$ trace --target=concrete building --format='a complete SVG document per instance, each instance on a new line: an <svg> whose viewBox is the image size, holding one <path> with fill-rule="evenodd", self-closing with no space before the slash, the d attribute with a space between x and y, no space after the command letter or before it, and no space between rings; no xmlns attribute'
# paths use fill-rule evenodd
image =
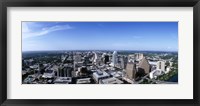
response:
<svg viewBox="0 0 200 106"><path fill-rule="evenodd" d="M111 76L109 74L104 71L99 70L95 70L97 71L93 73L93 77L97 84L98 82L99 84L99 80L102 79L109 78Z"/></svg>
<svg viewBox="0 0 200 106"><path fill-rule="evenodd" d="M104 64L107 64L109 61L109 56L108 55L104 55Z"/></svg>
<svg viewBox="0 0 200 106"><path fill-rule="evenodd" d="M130 54L129 56L128 54L128 60L129 62L135 60L135 55L134 54Z"/></svg>
<svg viewBox="0 0 200 106"><path fill-rule="evenodd" d="M58 78L59 76L59 66L55 65L52 67L52 70L55 71L53 72L57 74L55 74Z"/></svg>
<svg viewBox="0 0 200 106"><path fill-rule="evenodd" d="M91 82L91 78L84 78L80 79L77 79L76 84L90 84Z"/></svg>
<svg viewBox="0 0 200 106"><path fill-rule="evenodd" d="M23 83L28 84L30 84L35 81L36 77L35 75L27 75L29 76L25 79L24 79Z"/></svg>
<svg viewBox="0 0 200 106"><path fill-rule="evenodd" d="M165 73L167 73L171 71L171 67L169 65L167 68L166 66L166 70Z"/></svg>
<svg viewBox="0 0 200 106"><path fill-rule="evenodd" d="M45 78L54 78L55 76L55 74L53 70L49 69L47 70L45 70L47 71L43 73L42 77Z"/></svg>
<svg viewBox="0 0 200 106"><path fill-rule="evenodd" d="M73 67L75 72L76 71L78 70L78 67L80 67L84 65L84 62L74 62Z"/></svg>
<svg viewBox="0 0 200 106"><path fill-rule="evenodd" d="M125 69L128 62L128 57L122 56L119 58L119 62L120 68Z"/></svg>
<svg viewBox="0 0 200 106"><path fill-rule="evenodd" d="M139 61L144 58L144 55L141 53L136 53L135 55L135 59Z"/></svg>
<svg viewBox="0 0 200 106"><path fill-rule="evenodd" d="M139 61L138 72L141 73L148 74L150 71L151 67L148 61L144 56L140 62Z"/></svg>
<svg viewBox="0 0 200 106"><path fill-rule="evenodd" d="M116 65L118 61L118 59L117 54L118 56L117 51L114 51L112 57L112 65L115 66L116 66Z"/></svg>
<svg viewBox="0 0 200 106"><path fill-rule="evenodd" d="M72 77L73 65L65 64L63 65L61 65L59 69L58 67L58 70L57 77ZM57 72L57 71L56 70L56 72Z"/></svg>
<svg viewBox="0 0 200 106"><path fill-rule="evenodd" d="M122 78L122 71L116 71L118 72L114 71L110 71L110 73L109 74L116 78Z"/></svg>
<svg viewBox="0 0 200 106"><path fill-rule="evenodd" d="M98 57L97 53L94 52L94 58L93 62L96 63L97 63L98 59Z"/></svg>
<svg viewBox="0 0 200 106"><path fill-rule="evenodd" d="M54 82L54 84L68 84L72 82L72 78L70 77L57 77Z"/></svg>
<svg viewBox="0 0 200 106"><path fill-rule="evenodd" d="M93 64L98 65L100 65L101 61L101 57L99 57L99 56L96 52L92 52L94 53L93 62Z"/></svg>
<svg viewBox="0 0 200 106"><path fill-rule="evenodd" d="M157 64L157 70L160 70L165 71L165 62L163 61L158 61Z"/></svg>
<svg viewBox="0 0 200 106"><path fill-rule="evenodd" d="M172 67L173 63L173 62L170 61L170 67Z"/></svg>
<svg viewBox="0 0 200 106"><path fill-rule="evenodd" d="M153 71L149 73L150 80L151 79L156 78L164 73L162 70L153 70Z"/></svg>
<svg viewBox="0 0 200 106"><path fill-rule="evenodd" d="M86 65L87 65L91 62L90 61L88 56L84 56L83 59L84 57L83 61L83 64Z"/></svg>
<svg viewBox="0 0 200 106"><path fill-rule="evenodd" d="M121 68L125 69L126 69L126 68L128 61L128 57L126 56L124 57L123 58L124 62L124 66Z"/></svg>
<svg viewBox="0 0 200 106"><path fill-rule="evenodd" d="M117 60L119 60L118 67L119 68L125 69L124 68L124 61L123 57L121 57Z"/></svg>
<svg viewBox="0 0 200 106"><path fill-rule="evenodd" d="M101 84L123 84L123 81L120 80L114 77L109 78L103 79L98 82Z"/></svg>
<svg viewBox="0 0 200 106"><path fill-rule="evenodd" d="M63 72L64 70L64 77L72 77L72 73L73 69L72 67L64 67Z"/></svg>
<svg viewBox="0 0 200 106"><path fill-rule="evenodd" d="M128 62L130 63L127 63L126 70L125 69L126 74L129 79L135 79L136 75L135 77L137 71L136 68L136 64L132 62Z"/></svg>

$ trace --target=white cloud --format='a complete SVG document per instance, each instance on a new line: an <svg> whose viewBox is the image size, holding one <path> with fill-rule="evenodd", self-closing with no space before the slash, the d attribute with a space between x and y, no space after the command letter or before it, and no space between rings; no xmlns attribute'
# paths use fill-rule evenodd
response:
<svg viewBox="0 0 200 106"><path fill-rule="evenodd" d="M55 25L53 26L41 28L41 27L43 27L38 25L36 26L40 26L38 27L42 29L40 29L34 30L29 27L30 26L34 24L32 23L23 23L22 26L22 34L23 38L28 38L33 37L42 36L55 31L64 30L73 29L71 28L74 28L67 24L65 25Z"/></svg>
<svg viewBox="0 0 200 106"><path fill-rule="evenodd" d="M22 23L22 33L26 33L30 31L27 24L26 23Z"/></svg>

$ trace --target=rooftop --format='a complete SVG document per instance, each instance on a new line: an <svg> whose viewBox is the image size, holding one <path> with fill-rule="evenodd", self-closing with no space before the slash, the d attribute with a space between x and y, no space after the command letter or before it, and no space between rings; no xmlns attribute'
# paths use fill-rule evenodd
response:
<svg viewBox="0 0 200 106"><path fill-rule="evenodd" d="M69 83L73 80L72 79L71 77L57 77L55 81L54 82L55 84L64 83L68 84Z"/></svg>
<svg viewBox="0 0 200 106"><path fill-rule="evenodd" d="M103 79L101 82L104 84L122 84L124 82L114 77L111 78Z"/></svg>
<svg viewBox="0 0 200 106"><path fill-rule="evenodd" d="M77 82L75 83L80 84L87 84L91 82L90 79L92 78L83 78L81 79L77 79Z"/></svg>

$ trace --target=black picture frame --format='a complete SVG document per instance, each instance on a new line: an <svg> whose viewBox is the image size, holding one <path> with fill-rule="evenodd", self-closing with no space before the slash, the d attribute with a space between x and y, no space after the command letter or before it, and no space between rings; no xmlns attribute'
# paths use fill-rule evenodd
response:
<svg viewBox="0 0 200 106"><path fill-rule="evenodd" d="M200 87L199 75L200 77L199 69L200 65L199 64L200 56L199 58L200 36L200 0L1 0L0 3L0 104L3 106L15 106L40 105L69 105L74 106L91 105L123 105L127 106L129 105L133 106L135 105L144 106L148 105L153 106L169 106L173 105L180 106L200 106L199 99L200 92L199 91ZM193 65L194 69L193 80L193 99L178 99L174 100L168 99L147 99L143 100L139 99L134 100L132 99L121 100L117 99L108 100L104 99L99 100L95 99L81 99L77 100L73 99L63 100L56 99L52 100L44 99L46 100L33 99L35 100L27 99L7 99L7 7L193 7L193 30L194 34L193 39L194 43L193 44Z"/></svg>

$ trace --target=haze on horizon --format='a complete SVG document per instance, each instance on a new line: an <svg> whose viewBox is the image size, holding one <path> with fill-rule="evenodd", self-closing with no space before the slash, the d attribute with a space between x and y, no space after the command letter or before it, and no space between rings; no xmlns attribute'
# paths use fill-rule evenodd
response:
<svg viewBox="0 0 200 106"><path fill-rule="evenodd" d="M178 51L178 22L22 22L22 51L40 51L63 50L123 50L144 51Z"/></svg>

